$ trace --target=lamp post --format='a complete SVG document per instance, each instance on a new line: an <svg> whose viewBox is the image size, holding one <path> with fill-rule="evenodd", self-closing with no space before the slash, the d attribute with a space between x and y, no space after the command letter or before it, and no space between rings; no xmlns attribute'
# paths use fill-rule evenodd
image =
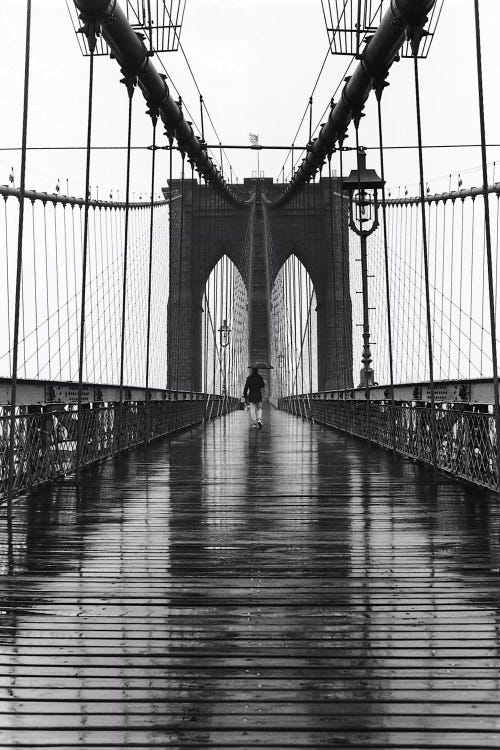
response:
<svg viewBox="0 0 500 750"><path fill-rule="evenodd" d="M360 147L357 152L357 170L352 170L348 177L344 178L342 182L342 189L349 194L349 226L360 238L363 312L363 337L362 368L360 376L360 387L366 387L366 398L369 399L369 389L374 383L374 370L370 367L372 360L370 341L367 255L367 237L373 233L379 225L378 216L378 190L382 188L384 182L377 174L375 170L366 168L366 151Z"/></svg>
<svg viewBox="0 0 500 750"><path fill-rule="evenodd" d="M284 364L285 356L283 352L280 352L277 356L278 367L280 386L280 398L282 398L283 394L283 368Z"/></svg>
<svg viewBox="0 0 500 750"><path fill-rule="evenodd" d="M225 318L219 330L220 338L220 345L222 349L223 355L223 370L222 391L222 395L225 397L227 394L227 348L229 344L230 340L231 327L227 325L227 321Z"/></svg>

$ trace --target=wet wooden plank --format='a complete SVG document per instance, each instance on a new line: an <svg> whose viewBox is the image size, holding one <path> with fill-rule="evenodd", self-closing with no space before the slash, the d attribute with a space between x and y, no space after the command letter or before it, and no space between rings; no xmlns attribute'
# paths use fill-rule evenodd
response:
<svg viewBox="0 0 500 750"><path fill-rule="evenodd" d="M400 750L412 748L437 748L459 750L466 748L477 750L481 748L498 748L496 732L441 732L430 735L425 730L395 731L386 730L346 731L303 729L292 730L278 728L274 731L237 728L230 730L218 730L209 725L204 729L195 730L181 729L170 731L163 728L159 722L159 727L121 730L84 729L72 730L53 730L49 732L40 732L36 730L20 730L16 747L39 748L56 747L60 750L76 747L111 748L118 750L131 747L138 748L158 747L179 748L204 748L208 747L225 748L278 748L282 750L317 747L339 747L360 750L364 748L384 748L388 750ZM0 743L9 743L10 732L0 732Z"/></svg>
<svg viewBox="0 0 500 750"><path fill-rule="evenodd" d="M250 432L243 413L90 470L79 493L70 479L27 500L17 500L10 539L3 520L0 529L0 747L193 747L484 748L500 746L500 507L486 493L466 490L442 477L435 488L427 471L386 453L275 412L262 432Z"/></svg>

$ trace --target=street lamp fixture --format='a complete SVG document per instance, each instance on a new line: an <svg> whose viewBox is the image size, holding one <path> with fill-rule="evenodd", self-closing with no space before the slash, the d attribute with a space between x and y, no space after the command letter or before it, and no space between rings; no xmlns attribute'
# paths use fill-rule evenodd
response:
<svg viewBox="0 0 500 750"><path fill-rule="evenodd" d="M230 339L231 327L227 324L227 320L225 318L219 330L220 338L220 343L221 347L226 348L229 344Z"/></svg>
<svg viewBox="0 0 500 750"><path fill-rule="evenodd" d="M342 189L349 194L349 224L351 228L360 238L363 311L363 345L362 362L363 366L360 376L360 387L366 388L366 398L369 398L369 388L374 385L374 372L370 365L372 360L370 345L367 254L367 246L366 239L378 228L378 191L382 188L384 183L375 170L366 168L366 151L360 147L357 152L357 170L352 170L348 177L344 178L342 182Z"/></svg>
<svg viewBox="0 0 500 750"><path fill-rule="evenodd" d="M225 318L220 328L218 329L220 337L220 345L223 351L223 364L222 393L223 397L227 395L227 348L230 342L231 327L227 324L227 320Z"/></svg>

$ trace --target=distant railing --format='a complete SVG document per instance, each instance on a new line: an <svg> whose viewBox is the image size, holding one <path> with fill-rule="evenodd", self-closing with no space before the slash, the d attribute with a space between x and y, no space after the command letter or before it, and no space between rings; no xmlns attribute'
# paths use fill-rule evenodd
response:
<svg viewBox="0 0 500 750"><path fill-rule="evenodd" d="M165 400L110 402L95 401L82 404L80 415L75 404L52 403L21 406L16 409L14 451L13 494L18 494L76 472L77 468L104 461L123 451L184 429L232 411L238 407L239 399L211 394L166 391ZM0 499L7 495L9 482L10 415L8 405L0 407ZM78 448L78 424L81 418L81 444Z"/></svg>
<svg viewBox="0 0 500 750"><path fill-rule="evenodd" d="M279 408L301 417L370 441L378 445L437 468L461 480L495 491L500 490L496 467L497 446L494 417L488 406L457 403L438 404L435 409L436 437L436 455L434 460L431 419L432 413L429 404L420 402L405 403L385 401L333 400L330 394L304 394L280 398Z"/></svg>

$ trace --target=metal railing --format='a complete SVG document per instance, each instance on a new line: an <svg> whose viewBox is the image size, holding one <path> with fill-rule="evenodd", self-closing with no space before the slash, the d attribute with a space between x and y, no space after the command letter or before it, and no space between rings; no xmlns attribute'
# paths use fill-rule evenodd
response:
<svg viewBox="0 0 500 750"><path fill-rule="evenodd" d="M168 401L127 401L123 403L90 402L82 404L80 415L76 405L59 403L17 407L15 423L13 494L18 494L76 472L78 460L81 467L106 460L126 450L225 414L238 408L239 399L202 393L170 392ZM0 500L7 495L9 481L9 470L10 418L8 407L4 406L0 415ZM77 443L79 418L82 426L80 448Z"/></svg>
<svg viewBox="0 0 500 750"><path fill-rule="evenodd" d="M390 402L359 401L353 400L344 401L325 398L325 394L302 394L281 398L278 403L280 408L290 413L367 440L432 467L435 463L439 469L459 479L490 490L499 491L499 483L496 468L497 445L494 415L488 411L475 411L478 407L460 403L436 405L435 411L437 444L435 462L432 450L431 409L429 405L418 403L396 403L393 408Z"/></svg>

